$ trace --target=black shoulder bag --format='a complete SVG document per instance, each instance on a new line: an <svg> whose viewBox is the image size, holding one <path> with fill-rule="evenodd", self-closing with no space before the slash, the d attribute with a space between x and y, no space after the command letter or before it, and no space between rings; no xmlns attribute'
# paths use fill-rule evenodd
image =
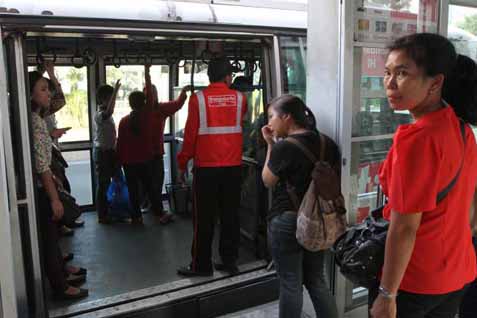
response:
<svg viewBox="0 0 477 318"><path fill-rule="evenodd" d="M371 212L369 216L361 223L353 225L338 238L333 246L332 250L335 256L335 261L341 272L345 277L356 285L368 288L375 285L379 273L384 264L384 256L386 239L389 222L383 218L383 205ZM437 195L436 201L438 205L445 198L455 185L460 175L464 162L466 138L465 137L465 124L462 120L460 123L462 137L464 142L464 154L463 154L460 167L452 181L441 191Z"/></svg>

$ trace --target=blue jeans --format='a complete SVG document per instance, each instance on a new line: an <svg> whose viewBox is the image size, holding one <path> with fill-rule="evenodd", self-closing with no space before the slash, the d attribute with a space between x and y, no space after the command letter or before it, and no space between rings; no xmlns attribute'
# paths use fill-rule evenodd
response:
<svg viewBox="0 0 477 318"><path fill-rule="evenodd" d="M327 286L324 273L324 251L312 252L306 250L296 241L296 218L297 216L295 212L285 212L270 220L268 228L272 255L279 278L280 289L279 308L279 318L300 318L303 304L303 284L307 289L313 304L317 318L334 318L338 317L336 304Z"/></svg>

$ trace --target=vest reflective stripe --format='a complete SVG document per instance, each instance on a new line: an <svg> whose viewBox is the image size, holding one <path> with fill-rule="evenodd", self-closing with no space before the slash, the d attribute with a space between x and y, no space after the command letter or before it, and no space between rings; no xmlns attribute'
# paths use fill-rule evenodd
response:
<svg viewBox="0 0 477 318"><path fill-rule="evenodd" d="M199 112L199 129L198 134L201 135L224 134L233 134L242 132L241 120L242 106L243 95L237 91L237 105L236 126L225 126L209 127L207 124L207 110L206 106L205 97L202 91L200 91L197 93Z"/></svg>

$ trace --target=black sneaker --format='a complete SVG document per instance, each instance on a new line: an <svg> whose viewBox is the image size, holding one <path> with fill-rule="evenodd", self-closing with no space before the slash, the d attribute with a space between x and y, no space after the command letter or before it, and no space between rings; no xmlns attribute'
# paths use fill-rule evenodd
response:
<svg viewBox="0 0 477 318"><path fill-rule="evenodd" d="M222 271L229 273L231 275L235 275L239 274L239 270L238 266L234 263L227 264L221 263L214 263L215 270Z"/></svg>
<svg viewBox="0 0 477 318"><path fill-rule="evenodd" d="M201 276L205 277L208 276L212 276L213 274L213 270L207 271L193 271L190 265L188 266L179 267L176 272L180 275L188 277Z"/></svg>

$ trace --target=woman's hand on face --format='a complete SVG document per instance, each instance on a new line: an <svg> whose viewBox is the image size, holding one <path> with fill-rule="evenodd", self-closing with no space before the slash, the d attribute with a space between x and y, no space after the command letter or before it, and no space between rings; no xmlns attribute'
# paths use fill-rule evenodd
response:
<svg viewBox="0 0 477 318"><path fill-rule="evenodd" d="M64 214L64 208L62 202L58 199L56 200L51 201L51 206L53 213L53 217L52 215L53 221L57 221L61 220Z"/></svg>
<svg viewBox="0 0 477 318"><path fill-rule="evenodd" d="M267 144L272 145L274 144L273 135L272 131L268 125L264 125L266 126L263 126L261 130L262 130L262 134L264 139L267 143Z"/></svg>

